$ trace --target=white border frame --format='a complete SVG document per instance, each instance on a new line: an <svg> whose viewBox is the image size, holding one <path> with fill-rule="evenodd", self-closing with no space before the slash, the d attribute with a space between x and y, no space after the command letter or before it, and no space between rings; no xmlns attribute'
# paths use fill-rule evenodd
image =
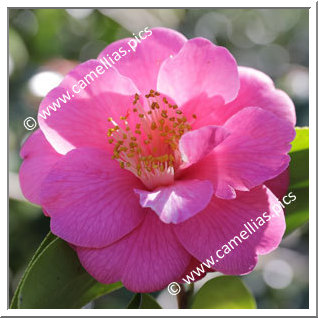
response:
<svg viewBox="0 0 318 318"><path fill-rule="evenodd" d="M11 316L115 316L164 316L168 315L181 316L224 316L228 315L243 316L316 316L316 200L316 155L316 76L316 1L269 0L265 1L245 0L237 1L223 0L221 4L209 3L211 6L224 8L229 7L236 8L255 7L264 8L268 7L275 8L309 8L309 81L310 85L309 94L309 112L310 144L309 167L310 171L309 190L310 200L309 204L310 210L309 237L309 275L310 279L309 292L309 309L262 309L244 310L236 309L232 310L208 309L164 309L160 310L150 309L133 310L129 309L41 309L34 310L16 309L7 309L8 292L6 283L8 279L7 275L8 253L8 220L7 209L8 195L7 184L4 171L2 171L1 186L2 220L0 224L1 246L2 255L6 255L6 262L2 258L0 275L1 279L0 300L0 315ZM49 8L53 5L44 5L43 1L33 0L26 2L19 0L6 1L5 6L1 5L1 43L7 43L7 9L17 7L32 7ZM7 118L8 92L7 74L3 71L0 88L2 96L6 96L5 101L0 109L0 117L4 123L0 126L1 136L1 149L8 148L4 137L8 132ZM197 0L193 6L193 1L183 0L182 7L170 0L164 0L160 2L162 8L176 7L187 8L207 7L207 1ZM129 1L122 1L115 6L109 6L107 2L99 0L90 0L89 7L123 7L132 8ZM54 0L54 7L67 7L86 8L78 6L80 1L60 0ZM7 50L1 50L2 70L7 70ZM134 1L134 7L158 7L146 1ZM8 170L7 162L1 157L2 168Z"/></svg>

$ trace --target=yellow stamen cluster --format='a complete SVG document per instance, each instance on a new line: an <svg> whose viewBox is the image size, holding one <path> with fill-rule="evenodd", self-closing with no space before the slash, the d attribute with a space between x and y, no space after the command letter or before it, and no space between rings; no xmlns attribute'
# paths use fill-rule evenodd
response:
<svg viewBox="0 0 318 318"><path fill-rule="evenodd" d="M120 117L122 124L117 124L111 117L107 120L112 123L113 127L108 129L107 135L109 143L114 145L113 155L112 158L118 160L121 167L129 170L139 177L150 178L165 173L172 173L176 164L176 160L179 160L178 153L178 143L183 134L191 129L191 126L177 105L170 104L166 97L159 98L161 94L151 89L149 93L145 95L148 105L147 109L141 104L139 95L135 94L132 111L125 116ZM197 115L191 115L195 119Z"/></svg>

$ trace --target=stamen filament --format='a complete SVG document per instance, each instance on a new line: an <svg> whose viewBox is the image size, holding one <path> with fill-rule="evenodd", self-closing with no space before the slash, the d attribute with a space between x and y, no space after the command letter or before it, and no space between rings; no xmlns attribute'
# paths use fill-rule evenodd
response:
<svg viewBox="0 0 318 318"><path fill-rule="evenodd" d="M191 124L197 117L193 113L190 124L177 105L170 104L166 96L160 98L160 93L150 89L150 93L145 95L147 101L148 107L142 105L139 94L135 94L131 110L126 115L119 118L123 123L117 123L112 117L107 120L114 126L108 129L107 133L109 144L115 145L112 158L118 161L121 168L128 170L141 179L146 186L151 189L161 185L173 183L175 169L181 164L181 157L178 147L179 141L183 134L191 130Z"/></svg>

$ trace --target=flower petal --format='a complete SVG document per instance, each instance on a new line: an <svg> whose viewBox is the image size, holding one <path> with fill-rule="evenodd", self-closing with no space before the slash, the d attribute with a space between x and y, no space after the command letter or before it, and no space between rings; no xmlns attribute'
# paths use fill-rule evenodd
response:
<svg viewBox="0 0 318 318"><path fill-rule="evenodd" d="M109 146L105 137L105 126L108 117L113 117L118 120L120 116L124 116L127 111L127 105L132 104L134 94L136 93L137 89L129 79L122 76L114 69L107 69L102 75L98 75L96 68L103 66L96 60L91 60L79 65L67 75L58 87L49 92L40 105L38 116L38 122L47 139L58 153L64 154L77 147L95 147L107 149ZM50 112L50 116L43 114L44 110L46 113ZM78 94L73 91L74 85L75 89ZM65 103L62 102L63 94ZM82 80L86 77L87 81ZM56 111L54 111L54 104Z"/></svg>
<svg viewBox="0 0 318 318"><path fill-rule="evenodd" d="M295 126L296 120L295 107L292 101L286 93L278 89L276 89L273 82L267 75L260 71L246 67L239 67L240 89L236 98L231 102L218 108L214 115L217 120L214 124L222 124L233 115L246 107L258 107L271 112L280 118L285 120Z"/></svg>
<svg viewBox="0 0 318 318"><path fill-rule="evenodd" d="M180 106L201 93L206 92L209 97L221 95L226 103L236 98L239 88L239 79L236 61L226 48L215 45L203 38L194 38L185 43L181 50L175 57L168 59L163 63L159 72L158 81L158 90L172 97L177 103Z"/></svg>
<svg viewBox="0 0 318 318"><path fill-rule="evenodd" d="M204 180L209 179L213 184L216 196L226 199L233 199L235 196L235 190L246 191L275 177L284 171L288 166L290 160L288 153L291 147L290 142L295 138L295 131L293 126L286 121L279 118L272 113L256 107L249 107L243 109L228 120L223 127L231 134L208 155L196 165L191 166L187 172L187 178L201 179Z"/></svg>
<svg viewBox="0 0 318 318"><path fill-rule="evenodd" d="M187 40L183 35L176 31L164 28L155 28L147 31L153 33L139 43L134 38L127 38L115 42L106 47L104 51L100 52L99 59L103 58L108 59L115 52L126 51L126 55L121 58L115 63L114 67L123 75L131 78L142 94L148 94L150 89L156 89L157 85L157 78L159 69L163 61L171 55L176 55ZM137 45L135 53L128 45L128 41L135 41ZM135 42L129 42L133 45ZM145 33L143 37L147 36Z"/></svg>
<svg viewBox="0 0 318 318"><path fill-rule="evenodd" d="M158 215L163 222L168 223L179 223L184 221L201 211L207 206L213 194L213 188L210 181L191 180L180 180L169 186L159 187L153 191L150 191L135 189L135 191L140 197L140 203L142 207L149 207Z"/></svg>
<svg viewBox="0 0 318 318"><path fill-rule="evenodd" d="M245 274L253 270L257 262L257 255L269 253L279 245L285 230L284 213L277 199L269 189L263 186L254 189L249 192L239 192L235 200L222 200L214 197L210 204L204 211L190 219L174 227L177 236L182 244L194 257L203 262L212 257L215 262L213 269L229 275L238 275ZM246 232L243 236L244 240L241 235L242 231ZM192 239L195 234L197 239ZM249 228L249 223L253 228Z"/></svg>
<svg viewBox="0 0 318 318"><path fill-rule="evenodd" d="M210 125L218 124L219 120L215 115L216 111L221 107L224 106L224 99L220 96L216 96L209 98L205 92L201 94L196 96L185 103L181 108L182 112L191 124L192 129L197 129L205 126Z"/></svg>
<svg viewBox="0 0 318 318"><path fill-rule="evenodd" d="M23 193L26 198L33 203L40 204L40 191L43 180L54 165L62 156L55 151L48 142L40 129L31 134L22 147L20 154L23 160L19 173L20 184Z"/></svg>
<svg viewBox="0 0 318 318"><path fill-rule="evenodd" d="M188 266L184 273L183 273L177 281L177 282L182 284L186 282L185 281L181 279L186 278L187 278L187 276L192 278L193 276L193 280L189 279L191 280L187 282L195 282L205 277L208 272L213 272L215 271L211 268L203 267L204 272L203 273L197 270L197 268L202 268L201 265L202 263L196 259L197 258L192 257ZM200 273L200 276L191 275L192 270L197 272Z"/></svg>
<svg viewBox="0 0 318 318"><path fill-rule="evenodd" d="M166 286L171 282L177 280L186 269L191 257L180 244L172 230L172 225L163 224L152 211L147 211L147 214L142 224L128 235L111 245L101 249L96 249L78 248L77 253L82 264L87 271L100 282L108 284L121 280L125 287L130 290L136 292L150 292L160 290Z"/></svg>
<svg viewBox="0 0 318 318"><path fill-rule="evenodd" d="M142 187L141 182L132 174L126 170L120 168L117 161L111 159L103 150L84 148L80 148L70 152L59 161L44 181L41 193L41 204L48 212L51 217L51 229L53 233L70 243L81 246L92 247L103 247L119 239L134 229L143 219L145 215L145 210L141 208L137 197L133 191L134 187Z"/></svg>
<svg viewBox="0 0 318 318"><path fill-rule="evenodd" d="M288 168L285 170L280 174L276 177L272 179L265 182L264 185L270 189L274 194L274 195L280 199L281 201L286 194L289 186L290 179L289 176L289 172Z"/></svg>
<svg viewBox="0 0 318 318"><path fill-rule="evenodd" d="M214 126L206 126L196 130L190 131L184 134L181 138L179 142L179 148L183 162L184 162L183 166L196 163L207 155L217 146L224 140L229 136L229 132L222 127Z"/></svg>

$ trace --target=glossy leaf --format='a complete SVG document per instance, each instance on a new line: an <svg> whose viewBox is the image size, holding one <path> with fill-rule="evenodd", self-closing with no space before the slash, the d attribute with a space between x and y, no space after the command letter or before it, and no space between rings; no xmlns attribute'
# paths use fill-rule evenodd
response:
<svg viewBox="0 0 318 318"><path fill-rule="evenodd" d="M296 136L292 143L292 148L290 152L294 152L307 149L309 148L309 128L307 127L296 127Z"/></svg>
<svg viewBox="0 0 318 318"><path fill-rule="evenodd" d="M243 283L240 278L233 276L220 276L210 280L202 286L195 296L193 301L192 308L197 309L256 309L256 303L251 293Z"/></svg>
<svg viewBox="0 0 318 318"><path fill-rule="evenodd" d="M291 161L289 170L290 174L290 189L294 189L298 188L309 187L309 150L307 149L308 150L303 150L291 153L290 155L291 157Z"/></svg>
<svg viewBox="0 0 318 318"><path fill-rule="evenodd" d="M138 309L140 305L141 301L141 295L140 293L136 293L132 298L129 303L127 307L127 309Z"/></svg>
<svg viewBox="0 0 318 318"><path fill-rule="evenodd" d="M76 254L72 248L64 241L50 234L45 239L33 257L22 279L12 303L12 308L33 308L31 309L62 308L66 309L75 308L81 308L87 303L100 296L122 287L120 282L108 285L102 284L98 282L85 271L79 262Z"/></svg>
<svg viewBox="0 0 318 318"><path fill-rule="evenodd" d="M31 267L34 262L38 256L45 248L45 247L55 239L56 239L56 235L55 237L51 232L49 232L41 243L39 247L36 251L26 269L24 274L21 279L17 287L11 302L10 308L13 309L18 309L18 296L20 292L21 286Z"/></svg>
<svg viewBox="0 0 318 318"><path fill-rule="evenodd" d="M308 222L309 218L309 194L308 187L303 188L299 188L292 191L295 196L296 196L296 200L285 206L285 215L286 227L285 236L289 234L294 230L299 227Z"/></svg>
<svg viewBox="0 0 318 318"><path fill-rule="evenodd" d="M145 294L136 293L130 302L127 307L127 309L161 309L161 307L151 295L145 293Z"/></svg>
<svg viewBox="0 0 318 318"><path fill-rule="evenodd" d="M292 144L292 148L290 152L291 161L289 166L290 180L290 188L292 189L304 187L309 187L309 128L302 128L296 127L296 136Z"/></svg>
<svg viewBox="0 0 318 318"><path fill-rule="evenodd" d="M285 206L285 210L286 228L285 235L287 235L299 227L308 222L309 218L309 131L308 127L302 128L296 127L296 137L292 143L292 148L290 153L291 159L289 168L290 180L289 192L291 191L296 196L296 200Z"/></svg>
<svg viewBox="0 0 318 318"><path fill-rule="evenodd" d="M143 309L161 309L161 307L151 295L147 294L142 294L142 300L140 308Z"/></svg>

